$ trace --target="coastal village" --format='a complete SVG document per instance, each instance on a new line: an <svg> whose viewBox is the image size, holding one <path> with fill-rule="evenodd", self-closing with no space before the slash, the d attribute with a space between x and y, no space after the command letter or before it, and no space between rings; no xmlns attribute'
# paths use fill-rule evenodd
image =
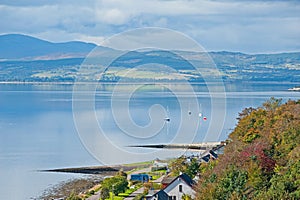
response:
<svg viewBox="0 0 300 200"><path fill-rule="evenodd" d="M207 163L211 160L217 159L220 152L222 152L226 142L203 143L186 145L165 145L164 148L175 149L185 148L183 149L194 151L194 153L189 156L182 156L176 159L164 160L157 159L148 162L135 164L131 167L122 166L112 167L66 169L48 170L51 172L65 172L95 174L103 175L110 172L114 175L107 176L101 183L96 185L89 189L78 194L73 193L68 197L53 198L51 199L60 200L65 199L69 200L76 199L96 200L103 199L114 199L135 200L139 199L156 200L166 200L195 199L195 192L194 187L199 179L199 175L198 170L201 163ZM146 146L149 148L157 148L157 146ZM144 146L136 146L140 148Z"/></svg>
<svg viewBox="0 0 300 200"><path fill-rule="evenodd" d="M280 99L271 98L258 108L245 108L239 115L236 127L226 141L212 144L198 144L189 145L190 150L198 150L196 153L166 160L156 159L152 161L119 166L106 166L86 168L75 168L51 170L55 172L68 172L83 173L107 176L90 187L83 189L75 190L76 186L69 187L73 190L59 196L43 197L39 199L64 200L111 200L138 200L142 199L153 200L189 200L194 199L198 200L215 199L261 199L265 200L274 199L300 199L299 175L300 163L300 100L294 101L290 100L283 104ZM187 145L144 145L136 148L168 148L172 149L182 147L186 149Z"/></svg>
<svg viewBox="0 0 300 200"><path fill-rule="evenodd" d="M115 176L108 176L106 180L113 179L118 176L121 177L125 177L122 180L125 184L123 188L121 187L117 190L118 185L122 185L116 179L106 186L105 180L100 184L92 188L81 194L71 196L66 199L85 199L89 200L110 199L114 199L135 200L139 199L154 200L168 200L195 199L195 192L194 187L199 179L199 175L197 171L201 163L208 163L211 159L214 160L218 158L218 151L225 146L225 142L222 142L222 145L212 146L205 151L200 151L202 152L191 156L183 156L177 159L165 160L156 159L148 163L145 168L137 168L127 172L124 172L122 168L117 172ZM179 166L177 162L184 163L188 167L180 169L175 169Z"/></svg>
<svg viewBox="0 0 300 200"><path fill-rule="evenodd" d="M98 0L64 0L0 0L0 200L300 200L300 0Z"/></svg>

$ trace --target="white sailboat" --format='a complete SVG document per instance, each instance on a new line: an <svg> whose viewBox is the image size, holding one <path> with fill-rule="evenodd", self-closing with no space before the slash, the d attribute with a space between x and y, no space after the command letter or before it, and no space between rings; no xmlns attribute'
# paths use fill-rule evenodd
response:
<svg viewBox="0 0 300 200"><path fill-rule="evenodd" d="M188 109L188 115L191 115L192 113L190 109L190 104L189 102Z"/></svg>
<svg viewBox="0 0 300 200"><path fill-rule="evenodd" d="M169 123L171 120L169 116L169 109L167 105L167 114L165 118L164 119L167 133L168 136L169 133Z"/></svg>
<svg viewBox="0 0 300 200"><path fill-rule="evenodd" d="M165 122L170 122L169 114L169 110L167 106L167 115L164 119Z"/></svg>
<svg viewBox="0 0 300 200"><path fill-rule="evenodd" d="M200 110L199 108L200 111L198 115L200 119L201 117L202 119L202 105L200 103Z"/></svg>
<svg viewBox="0 0 300 200"><path fill-rule="evenodd" d="M202 108L200 103L200 109L199 116L200 120L202 118L204 122L205 120L206 122L207 118L206 116L203 116L202 112Z"/></svg>

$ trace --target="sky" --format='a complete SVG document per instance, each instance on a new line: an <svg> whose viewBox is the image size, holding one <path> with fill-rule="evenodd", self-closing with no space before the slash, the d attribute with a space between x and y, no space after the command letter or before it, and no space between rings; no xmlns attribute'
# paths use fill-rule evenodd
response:
<svg viewBox="0 0 300 200"><path fill-rule="evenodd" d="M142 27L160 27L172 29L183 33L194 39L208 51L235 51L247 53L271 53L300 51L300 0L276 0L272 1L252 0L86 0L82 1L76 0L18 0L14 1L8 0L0 0L0 34L17 33L29 35L54 42L61 42L77 40L100 44L104 39L121 32Z"/></svg>

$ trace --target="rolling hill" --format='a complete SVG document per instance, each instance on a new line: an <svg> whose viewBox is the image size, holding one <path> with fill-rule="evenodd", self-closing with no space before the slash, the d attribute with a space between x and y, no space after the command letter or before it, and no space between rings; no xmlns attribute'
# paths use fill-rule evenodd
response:
<svg viewBox="0 0 300 200"><path fill-rule="evenodd" d="M93 49L97 46L95 44L76 41L71 42L59 43L54 43L39 39L29 36L18 34L8 34L6 35L0 35L0 59L9 60L19 60L21 59L26 60L49 59L55 59L67 57L83 57Z"/></svg>
<svg viewBox="0 0 300 200"><path fill-rule="evenodd" d="M160 50L139 51L123 52L89 43L79 42L54 43L42 40L29 36L14 34L9 34L0 36L0 81L43 82L57 82L74 81L82 73L79 68L87 64L83 62L86 55L96 47L98 55L97 59L89 64L85 72L86 76L85 81L92 81L95 77L99 77L99 73L107 63L110 63L109 67L101 77L101 81L115 82L121 79L131 81L175 81L186 80L192 82L203 82L205 77L205 81L214 81L217 75L221 77L224 81L261 81L300 82L300 52L271 54L246 54L238 52L208 52L219 72L211 68L205 64L202 59L204 53L190 52L180 52L180 56L184 54L188 61L175 54L179 51L172 52ZM197 64L201 69L201 74L194 67L191 63ZM108 62L116 55L120 55L112 62Z"/></svg>

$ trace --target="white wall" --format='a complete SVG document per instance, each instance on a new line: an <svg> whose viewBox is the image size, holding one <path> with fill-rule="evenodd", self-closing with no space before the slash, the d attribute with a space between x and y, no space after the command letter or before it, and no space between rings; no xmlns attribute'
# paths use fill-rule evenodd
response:
<svg viewBox="0 0 300 200"><path fill-rule="evenodd" d="M191 195L192 198L195 198L195 193L190 186L185 183L182 179L178 178L166 188L163 190L170 196L176 196L176 200L181 200L183 195L186 194ZM179 185L182 185L182 192L179 192Z"/></svg>

